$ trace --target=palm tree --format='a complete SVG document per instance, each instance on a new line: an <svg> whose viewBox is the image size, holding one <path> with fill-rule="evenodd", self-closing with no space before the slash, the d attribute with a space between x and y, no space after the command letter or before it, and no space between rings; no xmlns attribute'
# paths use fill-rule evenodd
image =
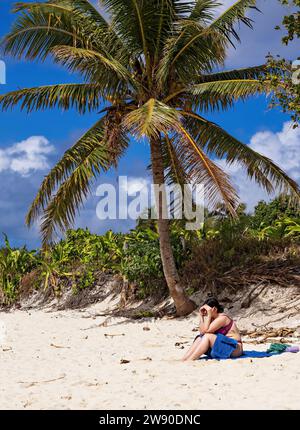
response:
<svg viewBox="0 0 300 430"><path fill-rule="evenodd" d="M239 0L219 16L215 15L219 0L102 0L103 14L87 0L50 0L42 3L17 3L14 10L19 14L10 32L3 40L4 52L18 58L43 61L51 56L55 62L82 76L82 83L60 84L13 91L0 97L0 106L5 110L21 102L21 108L30 111L58 107L64 109L75 108L82 114L101 110L97 122L71 147L43 181L26 218L29 226L42 215L41 231L44 244L49 242L56 230L63 230L72 225L77 212L88 194L92 180L100 173L116 165L128 146L130 137L148 139L151 151L151 164L154 184L165 186L165 182L188 183L203 183L212 207L222 200L230 213L234 215L237 202L237 195L226 174L210 157L226 159L228 163L241 162L249 175L270 192L278 187L299 196L298 185L269 159L254 151L217 125L202 116L204 112L228 108L237 100L265 91L259 76L264 70L262 66L221 72L229 45L240 40L234 26L239 22L251 27L253 22L245 15L249 8L255 8L256 0ZM170 243L169 222L161 216L164 199L160 196L157 207L161 255L165 277L179 316L190 313L195 305L187 296L178 276Z"/></svg>

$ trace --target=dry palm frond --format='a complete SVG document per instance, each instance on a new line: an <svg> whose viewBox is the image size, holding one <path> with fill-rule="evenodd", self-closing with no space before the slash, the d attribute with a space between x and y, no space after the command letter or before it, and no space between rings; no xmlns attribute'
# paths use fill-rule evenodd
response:
<svg viewBox="0 0 300 430"><path fill-rule="evenodd" d="M228 164L239 163L244 166L249 178L254 180L259 184L265 188L268 193L274 192L274 190L292 194L293 197L298 200L300 195L299 185L292 179L278 166L268 158L251 149L248 145L244 144L232 136L216 124L211 122L192 112L181 112L183 116L188 118L186 126L191 132L196 140L202 148L206 150L209 154L213 154L219 158L225 160Z"/></svg>
<svg viewBox="0 0 300 430"><path fill-rule="evenodd" d="M228 175L218 167L215 163L210 160L188 131L183 126L179 125L177 129L176 146L177 144L178 157L185 169L194 184L204 184L205 195L213 207L222 200L225 204L231 214L235 217L235 208L238 202L238 198L234 189L230 183Z"/></svg>

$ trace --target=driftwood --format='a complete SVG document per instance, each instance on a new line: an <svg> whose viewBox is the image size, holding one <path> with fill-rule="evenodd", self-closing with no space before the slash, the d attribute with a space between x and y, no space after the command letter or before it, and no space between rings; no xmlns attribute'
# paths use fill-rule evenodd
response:
<svg viewBox="0 0 300 430"><path fill-rule="evenodd" d="M249 293L244 299L241 303L241 308L249 308L251 304L251 302L255 300L269 285L270 284L264 284L264 282L262 281L257 285L256 285L251 289ZM262 285L262 289L258 287Z"/></svg>
<svg viewBox="0 0 300 430"><path fill-rule="evenodd" d="M272 328L266 329L268 328L259 329L252 331L241 331L242 335L251 339L245 339L245 343L253 343L255 344L266 343L266 341L273 343L290 343L294 339L298 340L300 337L295 328L289 328L283 327L285 328L280 328L276 329Z"/></svg>
<svg viewBox="0 0 300 430"><path fill-rule="evenodd" d="M251 340L252 341L247 340L246 343L251 344L256 344L273 343L277 343L288 344L293 343L291 339L279 338L263 338L259 339L255 339Z"/></svg>
<svg viewBox="0 0 300 430"><path fill-rule="evenodd" d="M296 262L279 259L267 261L248 267L236 267L228 271L221 275L215 277L215 281L218 286L235 288L239 288L242 286L247 286L267 284L277 285L285 287L294 286L300 287L300 267L294 263Z"/></svg>
<svg viewBox="0 0 300 430"><path fill-rule="evenodd" d="M270 328L271 329L267 329L255 330L251 332L242 332L243 335L247 335L248 337L253 338L261 336L274 337L284 337L288 336L292 337L296 330L297 329L291 328L280 328L276 329Z"/></svg>
<svg viewBox="0 0 300 430"><path fill-rule="evenodd" d="M121 336L125 336L125 334L123 333L119 333L121 334L104 334L105 337L114 337Z"/></svg>
<svg viewBox="0 0 300 430"><path fill-rule="evenodd" d="M58 349L70 349L70 347L66 346L54 345L56 344L51 343L50 346Z"/></svg>
<svg viewBox="0 0 300 430"><path fill-rule="evenodd" d="M58 380L64 379L66 375L64 373L63 375L57 378L48 380L38 381L27 382L23 381L20 381L17 383L22 384L27 384L26 387L27 388L29 388L35 385L49 383L54 382Z"/></svg>

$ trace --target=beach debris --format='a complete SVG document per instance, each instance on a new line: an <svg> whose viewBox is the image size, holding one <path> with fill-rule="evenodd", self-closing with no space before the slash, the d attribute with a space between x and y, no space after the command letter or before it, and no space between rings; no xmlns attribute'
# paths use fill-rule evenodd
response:
<svg viewBox="0 0 300 430"><path fill-rule="evenodd" d="M71 347L67 346L56 345L52 343L51 342L50 346L58 349L71 349Z"/></svg>
<svg viewBox="0 0 300 430"><path fill-rule="evenodd" d="M102 324L95 324L91 326L86 328L82 328L79 330L84 331L96 328L102 327Z"/></svg>
<svg viewBox="0 0 300 430"><path fill-rule="evenodd" d="M105 332L104 336L107 337L114 337L121 336L125 336L125 334L124 333L114 334L106 334Z"/></svg>
<svg viewBox="0 0 300 430"><path fill-rule="evenodd" d="M184 346L182 345L189 343L188 341L183 341L185 342L177 342L175 343L175 347L180 349L184 349Z"/></svg>
<svg viewBox="0 0 300 430"><path fill-rule="evenodd" d="M54 379L39 381L25 382L27 381L18 381L19 384L28 384L24 387L26 388L29 388L36 385L41 384L54 382L65 378L66 376L66 374L64 374L59 377Z"/></svg>
<svg viewBox="0 0 300 430"><path fill-rule="evenodd" d="M270 328L257 329L253 331L249 332L245 331L241 333L253 340L246 342L248 343L265 343L266 340L270 341L274 341L282 343L287 343L291 341L291 339L287 340L285 338L295 337L295 333L296 329L292 328L283 327L278 329Z"/></svg>
<svg viewBox="0 0 300 430"><path fill-rule="evenodd" d="M23 405L24 408L26 408L32 404L32 401L31 403L28 399Z"/></svg>
<svg viewBox="0 0 300 430"><path fill-rule="evenodd" d="M143 326L143 331L150 331L151 329L149 327L145 326L144 328Z"/></svg>
<svg viewBox="0 0 300 430"><path fill-rule="evenodd" d="M241 303L241 308L249 308L251 304L251 302L255 300L269 285L270 284L265 284L264 281L261 281L253 287L250 291L250 292L244 299ZM262 284L262 288L259 289L258 287L261 286Z"/></svg>
<svg viewBox="0 0 300 430"><path fill-rule="evenodd" d="M130 363L130 360L122 359L120 360L120 364L126 364Z"/></svg>

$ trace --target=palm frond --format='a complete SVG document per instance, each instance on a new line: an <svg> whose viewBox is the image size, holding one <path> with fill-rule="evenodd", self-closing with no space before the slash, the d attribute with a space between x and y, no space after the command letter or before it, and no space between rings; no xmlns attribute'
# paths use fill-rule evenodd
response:
<svg viewBox="0 0 300 430"><path fill-rule="evenodd" d="M100 49L105 47L107 51L111 50L114 55L126 56L125 49L120 40L99 12L86 0L63 0L61 1L53 0L48 2L40 3L35 2L31 3L17 3L15 10L20 13L11 30L3 40L1 46L5 53L18 58L24 57L31 60L36 59L44 61L55 46L64 45L89 49Z"/></svg>
<svg viewBox="0 0 300 430"><path fill-rule="evenodd" d="M197 71L210 71L215 65L223 65L226 50L228 42L232 43L232 38L239 40L238 34L234 28L235 24L241 22L252 28L252 20L245 15L248 9L255 8L256 0L239 0L230 7L220 16L209 23L218 2L206 0L196 5L194 11L189 17L182 20L182 22L177 24L177 29L167 42L165 48L165 55L160 64L159 77L163 84L171 66L176 65L180 79L184 82L188 82ZM183 76L189 76L186 81Z"/></svg>
<svg viewBox="0 0 300 430"><path fill-rule="evenodd" d="M177 147L178 157L184 167L184 169L192 180L194 184L204 184L205 196L214 208L218 202L223 201L231 214L235 217L235 209L238 203L238 198L235 190L231 184L228 175L210 159L208 157L187 129L181 125L177 125L177 136L175 140Z"/></svg>
<svg viewBox="0 0 300 430"><path fill-rule="evenodd" d="M107 170L117 164L119 158L128 146L128 140L121 127L121 121L115 120L113 124L109 118L105 117L100 120L70 149L65 153L63 157L44 180L34 201L27 215L26 221L28 225L31 225L43 211L41 231L44 243L50 241L54 233L58 230L63 231L72 224L80 207L90 190L91 181L102 172Z"/></svg>
<svg viewBox="0 0 300 430"><path fill-rule="evenodd" d="M167 80L170 74L176 76L181 82L188 83L199 73L208 73L212 71L214 67L223 65L226 54L226 46L227 40L221 33L213 30L208 30L205 22L200 21L196 18L189 17L184 19L177 23L173 31L165 44L163 51L164 55L161 58L157 74L162 87Z"/></svg>
<svg viewBox="0 0 300 430"><path fill-rule="evenodd" d="M235 98L229 89L233 87L236 97L245 99L246 97L269 90L266 84L258 85L264 75L267 67L264 65L247 68L237 69L207 74L203 74L195 77L192 83L177 89L172 93L168 95L164 102L167 103L175 99L181 100L189 100L194 110L198 109L204 111L225 109L233 105ZM191 92L197 96L188 97ZM228 80L229 86L225 85ZM211 85L201 85L211 83ZM244 91L244 97L242 93Z"/></svg>
<svg viewBox="0 0 300 430"><path fill-rule="evenodd" d="M191 86L190 92L195 95L201 97L201 103L207 98L211 99L213 104L217 103L216 102L224 97L229 96L232 101L235 101L239 99L243 100L248 97L253 95L267 92L268 87L258 80L254 79L234 79L230 80L219 80L215 81L205 82Z"/></svg>
<svg viewBox="0 0 300 430"><path fill-rule="evenodd" d="M152 1L145 2L141 2L137 0L103 0L103 4L111 18L112 26L114 30L121 38L128 47L130 46L131 52L137 57L142 56L145 60L146 68L148 79L151 79L150 52L149 48L150 38L150 34L147 28L153 19L151 12Z"/></svg>
<svg viewBox="0 0 300 430"><path fill-rule="evenodd" d="M99 148L99 151L103 151L102 165L104 169L108 161L108 154L104 149L102 144L104 136L104 128L105 122L103 118L95 123L93 127L88 130L72 147L65 152L61 160L55 165L44 179L34 200L28 212L26 219L26 223L30 226L37 219L41 212L46 206L51 198L52 194L62 181L66 180L67 178L78 165L83 162L85 158L91 154L95 149Z"/></svg>
<svg viewBox="0 0 300 430"><path fill-rule="evenodd" d="M256 6L257 0L238 0L218 17L210 24L209 28L216 30L227 37L227 38L233 45L232 39L235 39L236 41L240 41L239 35L235 29L235 24L242 23L251 28L252 28L252 19L246 16L247 11L250 9L260 10Z"/></svg>
<svg viewBox="0 0 300 430"><path fill-rule="evenodd" d="M1 46L5 54L9 54L17 58L24 57L31 60L36 59L44 61L53 47L61 44L73 46L89 47L90 43L90 35L85 30L83 25L75 19L70 2L63 2L59 5L54 3L34 3L30 4L26 3L19 4L17 10L21 11L10 31L2 41Z"/></svg>
<svg viewBox="0 0 300 430"><path fill-rule="evenodd" d="M208 74L204 74L199 76L195 78L196 83L210 82L219 81L243 79L258 79L264 76L266 72L266 65L264 64L262 65L245 68L226 70L219 72Z"/></svg>
<svg viewBox="0 0 300 430"><path fill-rule="evenodd" d="M184 18L191 10L193 2L184 2L176 0L158 0L155 2L158 9L154 10L157 15L157 19L153 20L155 24L155 28L152 28L153 40L155 42L154 65L156 65L159 59L160 54L163 49L173 27L173 23L180 19Z"/></svg>
<svg viewBox="0 0 300 430"><path fill-rule="evenodd" d="M173 23L178 20L189 14L193 6L194 1L170 0L149 0L145 1L135 0L102 0L102 3L111 18L112 26L126 44L137 56L142 55L146 63L155 57L159 48L163 47L162 43L169 32Z"/></svg>
<svg viewBox="0 0 300 430"><path fill-rule="evenodd" d="M252 149L248 146L232 136L216 124L203 118L195 113L187 112L181 112L184 117L187 117L186 126L193 136L198 145L210 155L215 156L221 159L225 159L228 164L239 163L244 167L249 178L254 180L260 185L269 193L276 191L281 191L286 193L290 193L299 200L300 192L298 184L286 174L283 170L267 157L260 154Z"/></svg>
<svg viewBox="0 0 300 430"><path fill-rule="evenodd" d="M102 53L88 49L72 47L64 45L62 45L52 48L51 52L53 55L56 62L65 66L72 72L78 71L89 81L97 81L101 82L103 78L107 82L114 81L116 77L131 83L136 83L128 70L117 60L106 53ZM113 72L117 75L114 76L109 72Z"/></svg>
<svg viewBox="0 0 300 430"><path fill-rule="evenodd" d="M192 10L190 14L189 19L191 19L194 21L204 23L210 22L214 17L215 13L216 7L218 7L220 4L219 0L196 0L196 1Z"/></svg>
<svg viewBox="0 0 300 430"><path fill-rule="evenodd" d="M99 162L98 155L99 149L97 149L81 164L80 164L61 186L44 211L41 227L42 239L44 244L49 243L52 239L54 234L59 231L63 232L72 225L77 214L90 192L90 186L92 181L99 173ZM100 156L102 156L102 151L100 151Z"/></svg>
<svg viewBox="0 0 300 430"><path fill-rule="evenodd" d="M171 187L175 185L177 187L179 186L185 199L188 198L195 210L195 201L192 190L185 185L191 185L193 182L193 176L185 168L185 166L181 159L180 145L176 145L176 137L165 135L161 140L161 144L165 183ZM174 200L170 201L170 208L175 215L178 209L182 215L185 209L184 202L180 198L177 202L175 198ZM173 222L181 224L183 220L174 219Z"/></svg>
<svg viewBox="0 0 300 430"><path fill-rule="evenodd" d="M164 166L165 176L165 180L168 185L179 184L182 188L185 183L191 183L188 175L181 163L179 158L179 154L177 152L177 148L178 147L174 146L173 138L165 134L161 142L162 148L162 153Z"/></svg>
<svg viewBox="0 0 300 430"><path fill-rule="evenodd" d="M75 108L79 113L83 114L87 111L93 111L100 108L101 103L101 99L103 92L102 88L96 84L79 84L61 84L37 87L13 91L3 95L0 95L0 107L4 110L11 108L21 102L21 110L25 110L29 113L35 110L43 110L47 108L53 108L58 107L65 110L72 108Z"/></svg>
<svg viewBox="0 0 300 430"><path fill-rule="evenodd" d="M177 123L180 117L178 111L152 98L150 100L140 107L127 114L124 118L123 124L131 134L138 138L144 137L153 138L159 137L161 133L167 134L170 129L174 127L174 123Z"/></svg>

